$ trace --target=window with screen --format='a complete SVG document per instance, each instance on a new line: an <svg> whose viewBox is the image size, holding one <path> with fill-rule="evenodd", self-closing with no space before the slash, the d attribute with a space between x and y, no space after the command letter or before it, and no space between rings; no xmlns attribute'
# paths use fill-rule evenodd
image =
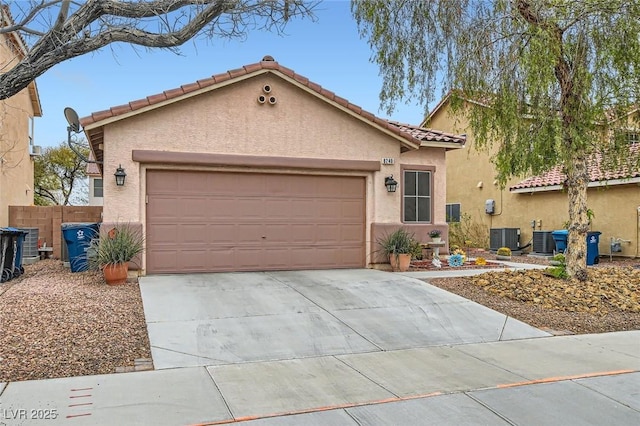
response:
<svg viewBox="0 0 640 426"><path fill-rule="evenodd" d="M403 176L403 221L411 223L430 223L432 220L432 198L431 194L432 176L432 171L409 170L405 170Z"/></svg>

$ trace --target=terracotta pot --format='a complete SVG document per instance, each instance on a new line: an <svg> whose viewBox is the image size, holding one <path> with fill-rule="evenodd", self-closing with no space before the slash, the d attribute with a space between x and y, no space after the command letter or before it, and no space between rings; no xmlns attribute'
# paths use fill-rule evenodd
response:
<svg viewBox="0 0 640 426"><path fill-rule="evenodd" d="M411 254L389 254L389 260L391 265L394 272L404 272L408 270L410 265L411 258Z"/></svg>
<svg viewBox="0 0 640 426"><path fill-rule="evenodd" d="M109 285L121 285L126 283L128 275L128 262L123 263L109 264L103 268L103 272L105 280Z"/></svg>

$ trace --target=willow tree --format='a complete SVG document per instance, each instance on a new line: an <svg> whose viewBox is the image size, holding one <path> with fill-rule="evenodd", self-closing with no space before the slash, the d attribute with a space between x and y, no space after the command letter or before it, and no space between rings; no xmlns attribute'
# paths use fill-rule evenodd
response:
<svg viewBox="0 0 640 426"><path fill-rule="evenodd" d="M640 166L638 159L629 157L629 146L616 136L615 126L627 125L626 120L611 120L632 110L640 89L640 2L625 0L414 0L360 0L352 2L352 10L362 36L367 38L374 52L372 58L379 66L384 81L380 96L383 105L390 114L398 101L418 98L426 105L433 100L437 88L453 91L452 107L462 110L464 99L473 101L467 112L478 146L486 149L495 144L494 162L498 178L504 188L508 178L541 173L560 163L565 173L569 210L567 269L570 276L582 280L587 279L586 258L586 234L589 228L587 213L587 188L589 180L589 161L597 151L606 156L603 164L613 168L626 160L631 170Z"/></svg>
<svg viewBox="0 0 640 426"><path fill-rule="evenodd" d="M101 49L113 43L122 43L149 48L162 48L176 51L185 42L196 37L213 38L230 38L245 37L250 30L259 29L281 32L289 19L296 17L314 17L312 12L316 2L303 0L138 0L134 1L108 0L86 0L79 2L68 0L26 0L6 2L0 0L0 34L7 35L17 55L6 63L0 63L0 100L9 98L23 89L33 80L55 65L69 59Z"/></svg>

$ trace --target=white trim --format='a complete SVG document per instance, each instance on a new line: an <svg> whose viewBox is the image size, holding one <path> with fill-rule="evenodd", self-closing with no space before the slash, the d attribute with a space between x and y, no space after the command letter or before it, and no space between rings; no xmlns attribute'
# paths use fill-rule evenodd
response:
<svg viewBox="0 0 640 426"><path fill-rule="evenodd" d="M617 179L597 181L593 181L588 183L588 188L600 187L604 187L617 185L634 184L640 184L640 177L633 177L635 178L621 179ZM563 185L548 185L550 186L533 187L510 189L510 193L523 193L546 192L557 191L563 189Z"/></svg>

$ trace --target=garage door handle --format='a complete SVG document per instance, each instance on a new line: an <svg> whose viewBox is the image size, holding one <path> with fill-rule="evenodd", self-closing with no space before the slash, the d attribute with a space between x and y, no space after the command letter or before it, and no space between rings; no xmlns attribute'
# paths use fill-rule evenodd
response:
<svg viewBox="0 0 640 426"><path fill-rule="evenodd" d="M266 239L266 236L263 236L260 238L265 239Z"/></svg>

